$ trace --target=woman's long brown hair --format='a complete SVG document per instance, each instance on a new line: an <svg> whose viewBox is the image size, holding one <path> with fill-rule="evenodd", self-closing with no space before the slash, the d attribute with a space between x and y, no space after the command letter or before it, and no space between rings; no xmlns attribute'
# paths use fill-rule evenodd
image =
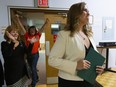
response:
<svg viewBox="0 0 116 87"><path fill-rule="evenodd" d="M73 37L75 33L79 31L78 29L77 31L78 27L77 29L78 25L79 19L81 15L82 14L86 4L85 2L81 2L79 3L73 4L70 8L67 15L67 23L64 29L64 30L69 31L71 31L70 36ZM87 24L83 26L83 31L87 36L92 35L92 33L91 29L88 28L89 25Z"/></svg>

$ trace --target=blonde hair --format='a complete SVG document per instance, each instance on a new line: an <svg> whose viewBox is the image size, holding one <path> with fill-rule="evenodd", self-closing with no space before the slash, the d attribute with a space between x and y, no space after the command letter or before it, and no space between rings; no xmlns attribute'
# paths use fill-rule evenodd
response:
<svg viewBox="0 0 116 87"><path fill-rule="evenodd" d="M4 38L7 42L8 41L10 40L6 34L6 30L7 31L10 33L12 31L17 31L18 33L19 34L19 30L17 29L13 26L10 25L5 29ZM17 41L18 40L20 40L20 35L18 37Z"/></svg>

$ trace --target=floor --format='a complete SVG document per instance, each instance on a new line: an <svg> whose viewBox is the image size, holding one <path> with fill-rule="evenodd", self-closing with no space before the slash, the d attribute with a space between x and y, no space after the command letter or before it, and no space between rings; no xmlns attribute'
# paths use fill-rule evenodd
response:
<svg viewBox="0 0 116 87"><path fill-rule="evenodd" d="M37 83L40 84L46 84L46 65L45 54L45 50L41 50L40 52L39 50L39 55L40 55L37 66L38 74L38 75L40 79L41 80Z"/></svg>
<svg viewBox="0 0 116 87"><path fill-rule="evenodd" d="M57 84L52 84L54 85L39 85L35 87L58 87Z"/></svg>
<svg viewBox="0 0 116 87"><path fill-rule="evenodd" d="M105 72L101 75L98 76L96 80L101 84L104 86L102 87L116 87L116 73L112 72L109 72L107 71ZM49 85L39 85L35 87L58 87L57 84L53 84ZM115 70L116 70L116 69L112 69Z"/></svg>
<svg viewBox="0 0 116 87"><path fill-rule="evenodd" d="M109 72L107 71L105 72L101 75L97 77L97 81L103 85L103 87L116 87L116 73L112 72ZM116 72L116 69L112 69L115 70Z"/></svg>

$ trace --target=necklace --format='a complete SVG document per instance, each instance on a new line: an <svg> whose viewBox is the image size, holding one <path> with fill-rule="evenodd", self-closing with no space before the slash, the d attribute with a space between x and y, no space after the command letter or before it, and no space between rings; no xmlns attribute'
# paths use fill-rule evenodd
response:
<svg viewBox="0 0 116 87"><path fill-rule="evenodd" d="M84 38L80 33L78 33L80 37L84 40L85 40L85 36Z"/></svg>

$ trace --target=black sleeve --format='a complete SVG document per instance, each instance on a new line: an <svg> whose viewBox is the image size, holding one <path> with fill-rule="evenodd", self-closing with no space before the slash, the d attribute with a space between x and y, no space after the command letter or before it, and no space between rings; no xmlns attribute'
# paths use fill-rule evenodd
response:
<svg viewBox="0 0 116 87"><path fill-rule="evenodd" d="M4 83L4 77L2 64L0 59L0 85L3 85Z"/></svg>
<svg viewBox="0 0 116 87"><path fill-rule="evenodd" d="M18 42L22 45L23 45L24 50L27 50L27 48L24 42L22 41Z"/></svg>
<svg viewBox="0 0 116 87"><path fill-rule="evenodd" d="M3 57L11 56L13 52L14 43L13 45L13 43L9 43L4 41L1 43L1 50Z"/></svg>

